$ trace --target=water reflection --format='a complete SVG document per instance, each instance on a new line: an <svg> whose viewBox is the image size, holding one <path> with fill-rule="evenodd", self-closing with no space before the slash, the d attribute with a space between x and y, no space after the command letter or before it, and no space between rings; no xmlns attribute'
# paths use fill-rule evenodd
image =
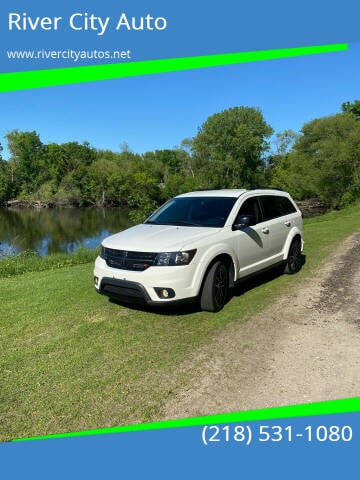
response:
<svg viewBox="0 0 360 480"><path fill-rule="evenodd" d="M81 245L91 248L96 248L107 235L126 229L130 224L127 211L122 208L109 208L105 209L95 208L58 208L54 209L0 209L0 255L16 253L26 250L35 250L42 255L59 252L65 252L70 253L76 250Z"/></svg>

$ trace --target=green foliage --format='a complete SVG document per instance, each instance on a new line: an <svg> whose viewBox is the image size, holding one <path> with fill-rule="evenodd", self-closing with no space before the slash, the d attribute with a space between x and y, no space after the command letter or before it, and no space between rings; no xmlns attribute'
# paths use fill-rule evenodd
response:
<svg viewBox="0 0 360 480"><path fill-rule="evenodd" d="M98 205L103 206L120 205L129 206L134 212L130 215L134 221L141 221L168 198L187 191L202 189L235 188L259 185L280 187L290 191L296 199L316 198L336 208L348 205L360 197L360 133L360 100L343 103L342 109L344 113L314 120L304 125L300 134L287 130L276 134L273 140L274 148L271 155L265 158L270 146L269 138L273 131L258 108L241 106L228 109L210 116L199 129L196 137L183 140L180 147L151 151L141 155L132 152L127 144L123 144L120 152L94 149L86 142L51 143L44 145L36 132L22 132L15 130L6 135L11 156L8 161L0 161L0 204L15 198L64 205Z"/></svg>
<svg viewBox="0 0 360 480"><path fill-rule="evenodd" d="M10 196L11 194L11 184L10 177L9 166L7 162L1 159L1 156L0 159L0 205L6 201Z"/></svg>
<svg viewBox="0 0 360 480"><path fill-rule="evenodd" d="M162 166L161 173L163 178L170 174L177 174L183 171L184 166L186 162L188 155L184 150L179 149L175 149L171 150L168 149L164 150L156 150L153 152L146 152L144 155L144 161L148 160L151 162L156 162Z"/></svg>
<svg viewBox="0 0 360 480"><path fill-rule="evenodd" d="M28 250L15 255L3 255L0 260L0 278L9 277L31 272L37 272L47 270L57 269L70 266L87 263L95 260L98 253L98 250L92 250L80 247L77 251L71 254L62 253L49 255L42 257L36 251Z"/></svg>
<svg viewBox="0 0 360 480"><path fill-rule="evenodd" d="M294 144L299 138L299 134L290 129L291 130L285 130L284 132L276 133L275 138L276 150L276 154L279 155L284 155L290 151Z"/></svg>
<svg viewBox="0 0 360 480"><path fill-rule="evenodd" d="M33 187L40 184L43 168L43 155L44 147L36 131L28 132L21 132L17 130L13 130L6 135L8 143L8 147L12 156L12 160L14 168L16 179L20 189L30 192L35 188Z"/></svg>
<svg viewBox="0 0 360 480"><path fill-rule="evenodd" d="M360 100L354 100L354 102L350 102L348 101L343 103L342 106L342 111L345 113L350 113L356 116L357 119L360 119Z"/></svg>
<svg viewBox="0 0 360 480"><path fill-rule="evenodd" d="M157 209L158 205L158 199L161 198L161 193L159 187L155 178L151 176L145 171L141 172L140 171L133 174L131 180L131 184L127 185L128 189L127 194L128 203L132 210L130 213L130 218L135 222L141 222L145 220L150 213Z"/></svg>
<svg viewBox="0 0 360 480"><path fill-rule="evenodd" d="M198 135L194 138L192 147L194 156L202 167L210 169L209 175L210 183L216 188L222 187L227 188L252 185L257 183L261 180L264 167L263 153L270 147L266 139L273 133L271 126L266 123L260 110L255 108L245 107L235 107L213 115L209 117L199 130Z"/></svg>
<svg viewBox="0 0 360 480"><path fill-rule="evenodd" d="M88 199L97 204L103 205L107 202L117 202L121 203L121 190L124 179L123 170L122 172L121 164L115 160L102 157L94 162L88 169L86 180L83 191Z"/></svg>
<svg viewBox="0 0 360 480"><path fill-rule="evenodd" d="M345 114L338 114L332 116L316 119L304 125L302 129L302 133L296 141L291 151L283 155L279 155L273 158L270 176L270 182L274 185L287 189L298 199L317 197L331 207L338 208L347 205L356 199L360 197L360 124L353 115Z"/></svg>
<svg viewBox="0 0 360 480"><path fill-rule="evenodd" d="M55 199L61 204L70 204L74 205L81 204L81 195L79 183L76 178L74 172L71 171L63 178L61 182L55 195Z"/></svg>
<svg viewBox="0 0 360 480"><path fill-rule="evenodd" d="M168 199L179 194L184 193L195 190L207 188L208 185L204 175L198 175L196 178L191 175L186 175L182 174L177 174L169 175L163 189L163 198Z"/></svg>

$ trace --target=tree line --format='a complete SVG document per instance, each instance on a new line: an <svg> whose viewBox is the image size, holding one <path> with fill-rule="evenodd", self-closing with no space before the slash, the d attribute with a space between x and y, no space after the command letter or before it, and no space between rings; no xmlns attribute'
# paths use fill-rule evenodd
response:
<svg viewBox="0 0 360 480"><path fill-rule="evenodd" d="M331 208L341 208L360 198L360 100L342 103L341 113L312 120L304 125L298 134L290 130L275 134L258 108L242 106L230 108L210 116L199 128L195 137L183 140L179 147L136 154L124 145L120 152L96 149L87 142L50 143L43 144L37 131L11 131L5 136L10 154L9 160L2 160L0 144L0 205L15 199L31 202L41 201L47 204L72 205L128 205L131 209L148 213L168 198L180 193L198 189L237 188L255 186L267 186L278 187L288 191L298 200L312 198L319 199Z"/></svg>

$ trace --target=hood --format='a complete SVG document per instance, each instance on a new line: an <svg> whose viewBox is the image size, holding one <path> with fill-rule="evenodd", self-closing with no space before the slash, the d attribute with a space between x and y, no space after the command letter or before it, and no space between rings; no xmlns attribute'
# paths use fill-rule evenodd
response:
<svg viewBox="0 0 360 480"><path fill-rule="evenodd" d="M120 250L150 252L165 252L178 251L186 247L190 248L197 248L194 245L196 241L215 234L221 230L220 228L202 227L190 227L166 225L141 224L118 233L104 239L102 243L103 247Z"/></svg>

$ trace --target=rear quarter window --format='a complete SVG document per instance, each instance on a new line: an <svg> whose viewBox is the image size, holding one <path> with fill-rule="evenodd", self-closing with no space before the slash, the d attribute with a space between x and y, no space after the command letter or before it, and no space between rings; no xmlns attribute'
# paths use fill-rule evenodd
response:
<svg viewBox="0 0 360 480"><path fill-rule="evenodd" d="M261 202L263 211L264 221L290 214L296 212L296 209L289 199L287 197L272 195L261 196Z"/></svg>
<svg viewBox="0 0 360 480"><path fill-rule="evenodd" d="M297 211L295 207L291 201L286 197L279 197L281 201L284 214L285 215L289 214L294 213Z"/></svg>

